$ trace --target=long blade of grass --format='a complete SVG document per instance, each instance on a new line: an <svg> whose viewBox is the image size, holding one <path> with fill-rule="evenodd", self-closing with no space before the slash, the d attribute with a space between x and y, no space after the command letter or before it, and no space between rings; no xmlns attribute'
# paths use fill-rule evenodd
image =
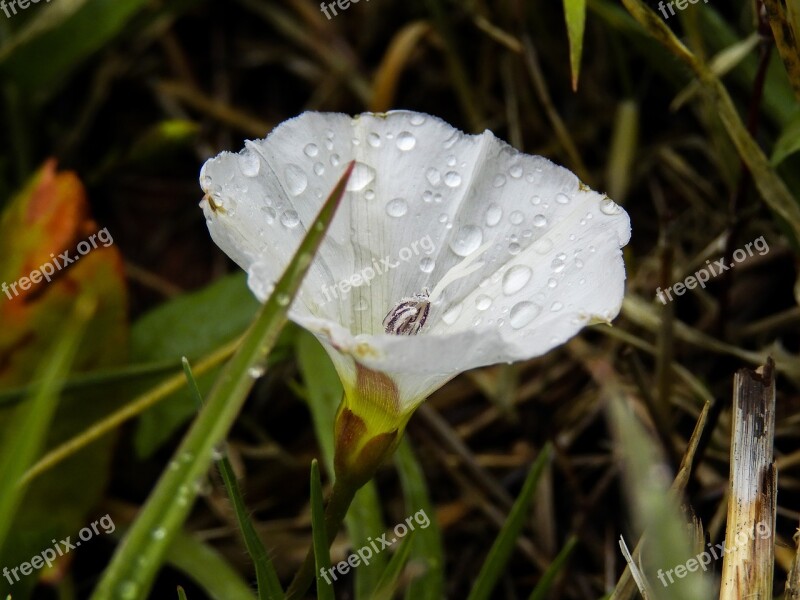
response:
<svg viewBox="0 0 800 600"><path fill-rule="evenodd" d="M374 595L374 600L392 600L395 596L401 574L408 561L415 536L418 530L414 530L403 540L387 566L379 582Z"/></svg>
<svg viewBox="0 0 800 600"><path fill-rule="evenodd" d="M549 597L549 593L553 583L563 567L571 556L573 551L577 544L577 537L572 536L567 542L552 562L545 571L529 597L529 600L545 600Z"/></svg>
<svg viewBox="0 0 800 600"><path fill-rule="evenodd" d="M434 507L430 500L424 475L407 439L402 439L394 459L403 492L407 512L414 510L423 511L428 517L430 523L428 527L418 528L411 546L410 561L418 564L425 570L410 582L405 594L406 600L438 600L444 597L444 562L441 532L435 517Z"/></svg>
<svg viewBox="0 0 800 600"><path fill-rule="evenodd" d="M249 372L254 366L263 365L288 317L288 309L332 220L354 165L352 162L329 196L290 263L233 357L224 368L211 391L207 401L177 450L169 469L164 472L138 517L118 549L91 598L95 600L104 600L121 596L133 600L147 597L167 547L181 527L191 508L192 502L175 502L181 490L188 490L189 500L196 494L194 483L206 473L211 462L213 450L227 435L255 381Z"/></svg>
<svg viewBox="0 0 800 600"><path fill-rule="evenodd" d="M187 576L213 600L256 600L254 593L248 583L244 581L240 574L212 547L182 530L174 539L165 556L165 562Z"/></svg>
<svg viewBox="0 0 800 600"><path fill-rule="evenodd" d="M233 505L238 525L249 554L254 564L257 579L259 600L282 600L285 596L275 569L252 523L234 472L227 457L223 454L216 462L218 468L220 472L229 497ZM200 408L203 403L202 396L187 359L183 358L183 366L191 394Z"/></svg>
<svg viewBox="0 0 800 600"><path fill-rule="evenodd" d="M487 600L490 596L497 582L504 571L529 512L531 501L539 480L552 455L552 447L548 444L542 450L529 471L521 491L515 502L507 519L494 543L469 595L467 600Z"/></svg>
<svg viewBox="0 0 800 600"><path fill-rule="evenodd" d="M188 600L186 595L185 592L182 587L178 586L177 591L179 600Z"/></svg>
<svg viewBox="0 0 800 600"><path fill-rule="evenodd" d="M570 59L573 91L577 91L578 85L583 45L587 4L585 0L564 0L564 9L569 41Z"/></svg>
<svg viewBox="0 0 800 600"><path fill-rule="evenodd" d="M312 525L313 542L316 568L317 600L334 600L332 585L323 579L321 573L329 570L331 566L330 549L325 524L325 514L321 479L318 461L315 458L312 462L310 483L311 495Z"/></svg>
<svg viewBox="0 0 800 600"><path fill-rule="evenodd" d="M38 383L29 398L16 408L7 429L9 434L0 447L0 481L4 482L0 496L0 548L14 522L13 518L26 490L26 486L21 480L25 471L35 458L43 443L58 404L60 385L67 374L77 351L84 328L94 312L97 301L83 296L77 302L73 312L47 359L42 362L36 379Z"/></svg>

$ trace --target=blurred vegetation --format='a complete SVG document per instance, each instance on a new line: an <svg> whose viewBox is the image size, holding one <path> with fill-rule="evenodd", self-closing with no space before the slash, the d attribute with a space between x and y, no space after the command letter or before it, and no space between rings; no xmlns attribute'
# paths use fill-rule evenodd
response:
<svg viewBox="0 0 800 600"><path fill-rule="evenodd" d="M184 355L209 406L211 387L259 310L239 270L211 243L199 208L198 167L220 150L234 150L303 110L358 112L406 108L435 114L467 132L491 131L525 152L547 156L626 206L634 231L626 250L627 299L613 328L594 327L542 358L465 373L433 395L412 420L396 460L360 491L330 555L335 562L422 508L431 518L431 527L336 582L335 597L478 598L602 598L613 591L626 565L617 544L621 534L632 549L648 530L647 570L658 598L706 597L718 584L721 560L693 591L661 590L651 573L686 561L690 542L717 543L725 536L733 372L774 359L778 388L775 453L779 473L774 595L780 595L796 553L792 538L800 520L800 322L798 260L800 233L800 4L795 0L708 0L664 18L658 3L635 0L416 0L363 0L328 20L315 0L55 0L0 14L0 282L12 282L106 226L114 241L15 298L0 297L0 567L13 568L108 513L117 527L10 587L0 576L0 598L89 598L162 474L167 474L200 417L181 368ZM158 574L148 597L199 599L256 598L256 572L243 542L257 554L257 533L284 588L312 543L309 468L319 458L323 487L330 486L333 418L342 391L334 371L315 340L290 323L273 343L264 374L219 429L228 466L195 479L186 496L188 517L153 563L138 566ZM654 294L763 235L770 249L664 306ZM148 590L116 587L112 597L143 598ZM206 474L205 455L186 460ZM683 536L684 520L703 525ZM666 498L670 484L682 505Z"/></svg>

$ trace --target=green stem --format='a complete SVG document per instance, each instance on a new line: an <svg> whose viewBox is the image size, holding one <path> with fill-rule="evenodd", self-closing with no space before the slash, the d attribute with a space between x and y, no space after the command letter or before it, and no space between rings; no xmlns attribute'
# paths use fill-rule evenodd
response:
<svg viewBox="0 0 800 600"><path fill-rule="evenodd" d="M325 525L328 542L332 543L360 486L354 485L338 477L334 484L325 509ZM299 600L307 591L316 577L316 571L314 549L312 544L301 567L296 574L286 594L286 600Z"/></svg>

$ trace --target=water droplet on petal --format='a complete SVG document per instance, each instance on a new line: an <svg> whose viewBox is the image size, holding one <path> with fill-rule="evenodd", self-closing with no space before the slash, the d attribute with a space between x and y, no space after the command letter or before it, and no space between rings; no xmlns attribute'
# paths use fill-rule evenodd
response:
<svg viewBox="0 0 800 600"><path fill-rule="evenodd" d="M521 250L521 246L517 243L512 243L508 245L508 250L511 255L517 255L519 254Z"/></svg>
<svg viewBox="0 0 800 600"><path fill-rule="evenodd" d="M558 285L558 281L554 278L549 278L547 284L549 288L553 289L557 287Z"/></svg>
<svg viewBox="0 0 800 600"><path fill-rule="evenodd" d="M532 205L539 205L541 202L541 198L538 196L533 196L530 201Z"/></svg>
<svg viewBox="0 0 800 600"><path fill-rule="evenodd" d="M435 267L435 261L429 257L425 257L420 260L419 266L421 271L425 273L431 273Z"/></svg>
<svg viewBox="0 0 800 600"><path fill-rule="evenodd" d="M519 165L514 165L509 169L509 173L511 177L515 179L519 179L522 175L523 174L523 170L521 166Z"/></svg>
<svg viewBox="0 0 800 600"><path fill-rule="evenodd" d="M497 188L504 186L507 180L508 179L504 176L506 175L499 174L494 178L493 183L494 187Z"/></svg>
<svg viewBox="0 0 800 600"><path fill-rule="evenodd" d="M365 191L364 195L366 200L373 200L375 197L375 191L370 189Z"/></svg>
<svg viewBox="0 0 800 600"><path fill-rule="evenodd" d="M304 150L304 154L309 157L315 157L319 154L319 149L314 143L310 143L305 146Z"/></svg>
<svg viewBox="0 0 800 600"><path fill-rule="evenodd" d="M314 173L318 176L322 176L324 174L325 170L323 163L319 162L318 162L314 164L313 169Z"/></svg>
<svg viewBox="0 0 800 600"><path fill-rule="evenodd" d="M340 165L340 158L338 154L332 154L330 158L330 161L331 165L335 167Z"/></svg>
<svg viewBox="0 0 800 600"><path fill-rule="evenodd" d="M363 189L375 179L376 173L372 167L360 162L356 162L346 187L346 191L359 191Z"/></svg>
<svg viewBox="0 0 800 600"><path fill-rule="evenodd" d="M284 174L288 190L291 195L296 196L304 192L307 186L308 181L304 171L296 165L291 164L286 167Z"/></svg>
<svg viewBox="0 0 800 600"><path fill-rule="evenodd" d="M277 216L277 214L275 210L271 208L267 207L261 207L261 211L267 224L273 224Z"/></svg>
<svg viewBox="0 0 800 600"><path fill-rule="evenodd" d="M558 312L563 308L563 304L557 301L552 304L551 309L552 312Z"/></svg>
<svg viewBox="0 0 800 600"><path fill-rule="evenodd" d="M566 194L562 193L558 193L555 197L556 202L560 204L568 204L570 201L570 199Z"/></svg>
<svg viewBox="0 0 800 600"><path fill-rule="evenodd" d="M410 123L415 126L417 126L422 125L425 121L426 120L424 116L420 114L413 114L410 119Z"/></svg>
<svg viewBox="0 0 800 600"><path fill-rule="evenodd" d="M545 227L547 224L547 219L544 215L540 214L538 214L534 216L533 222L534 226L539 227Z"/></svg>
<svg viewBox="0 0 800 600"><path fill-rule="evenodd" d="M442 319L443 322L448 325L452 325L458 318L462 310L463 305L459 303L452 306L443 314Z"/></svg>
<svg viewBox="0 0 800 600"><path fill-rule="evenodd" d="M488 296L484 294L477 296L475 302L477 310L481 311L485 311L490 307L492 303L492 299Z"/></svg>
<svg viewBox="0 0 800 600"><path fill-rule="evenodd" d="M486 212L486 224L491 227L498 224L502 218L503 211L497 204L493 203L489 205L489 206Z"/></svg>
<svg viewBox="0 0 800 600"><path fill-rule="evenodd" d="M509 315L509 322L512 328L519 329L526 326L540 314L541 310L540 306L528 301L523 301L514 305L511 309Z"/></svg>
<svg viewBox="0 0 800 600"><path fill-rule="evenodd" d="M280 293L276 298L277 303L281 306L286 306L288 305L290 301L290 297L286 294Z"/></svg>
<svg viewBox="0 0 800 600"><path fill-rule="evenodd" d="M399 149L403 151L407 151L411 150L415 147L416 143L416 139L414 135L407 131L402 131L397 137L396 144Z"/></svg>
<svg viewBox="0 0 800 600"><path fill-rule="evenodd" d="M604 198L600 203L600 209L603 214L610 215L618 214L622 211L621 207L609 198Z"/></svg>
<svg viewBox="0 0 800 600"><path fill-rule="evenodd" d="M584 265L583 261L580 259L576 258L575 260L575 264L576 268L581 269Z"/></svg>
<svg viewBox="0 0 800 600"><path fill-rule="evenodd" d="M520 211L515 211L511 213L509 220L514 225L520 225L524 220L524 214Z"/></svg>
<svg viewBox="0 0 800 600"><path fill-rule="evenodd" d="M462 180L460 174L454 171L450 171L446 173L444 180L446 185L453 188L457 187L461 184Z"/></svg>
<svg viewBox="0 0 800 600"><path fill-rule="evenodd" d="M381 139L379 134L373 132L368 135L367 139L370 146L377 148L381 146Z"/></svg>
<svg viewBox="0 0 800 600"><path fill-rule="evenodd" d="M480 247L483 237L482 231L479 227L472 225L467 225L460 228L454 237L450 240L450 247L458 256L466 257Z"/></svg>
<svg viewBox="0 0 800 600"><path fill-rule="evenodd" d="M532 275L532 270L528 267L524 265L515 265L506 272L503 278L502 288L505 295L510 295L515 294L526 286L530 280Z"/></svg>
<svg viewBox="0 0 800 600"><path fill-rule="evenodd" d="M299 217L296 211L292 210L288 210L283 212L280 218L281 223L286 227L291 229L295 227L299 224Z"/></svg>
<svg viewBox="0 0 800 600"><path fill-rule="evenodd" d="M246 150L238 155L238 160L239 166L243 174L247 177L254 177L259 174L261 162L259 156L248 150Z"/></svg>
<svg viewBox="0 0 800 600"><path fill-rule="evenodd" d="M407 212L408 208L407 202L401 198L396 198L387 203L386 207L386 211L389 216L396 217L400 217L404 216Z"/></svg>
<svg viewBox="0 0 800 600"><path fill-rule="evenodd" d="M560 253L552 260L551 266L556 274L560 272L565 268L566 260L566 254Z"/></svg>
<svg viewBox="0 0 800 600"><path fill-rule="evenodd" d="M156 528L158 529L154 529L151 533L151 537L155 540L161 540L165 538L166 534L166 529L164 528Z"/></svg>
<svg viewBox="0 0 800 600"><path fill-rule="evenodd" d="M432 185L438 185L441 181L441 175L439 171L435 168L432 167L427 170L426 175L428 182Z"/></svg>

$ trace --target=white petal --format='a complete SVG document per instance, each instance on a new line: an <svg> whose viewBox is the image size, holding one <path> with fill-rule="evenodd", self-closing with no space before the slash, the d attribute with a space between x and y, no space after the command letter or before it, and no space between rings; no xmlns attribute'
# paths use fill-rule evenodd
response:
<svg viewBox="0 0 800 600"><path fill-rule="evenodd" d="M404 110L381 115L364 114L354 118L339 114L306 113L277 127L265 140L250 142L241 154L224 153L205 163L200 183L221 211L202 203L215 242L250 274L249 285L262 301L297 248L304 233L350 160L358 161L338 214L289 315L294 321L314 332L326 345L343 377L353 369L351 356L368 367L393 375L407 401L415 401L463 370L499 362L521 360L541 354L570 338L591 320L611 321L621 309L625 275L620 249L630 240L628 215L607 198L583 186L571 172L541 157L523 155L488 132L475 136L463 134L437 118ZM424 291L434 290L429 320L417 336L384 335L382 319L399 301ZM352 288L342 282L360 283Z"/></svg>

